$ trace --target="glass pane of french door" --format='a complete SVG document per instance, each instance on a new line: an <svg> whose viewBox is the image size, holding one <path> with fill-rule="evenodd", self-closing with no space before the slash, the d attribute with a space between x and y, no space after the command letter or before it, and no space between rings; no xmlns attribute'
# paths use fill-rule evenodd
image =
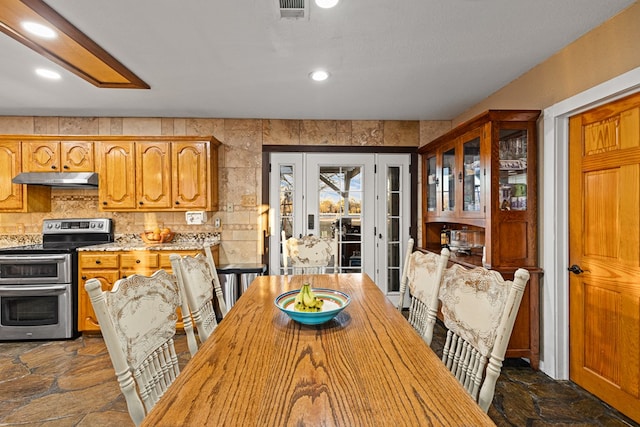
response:
<svg viewBox="0 0 640 427"><path fill-rule="evenodd" d="M377 254L376 281L384 293L394 304L398 304L400 280L402 273L404 257L409 237L411 216L410 211L411 193L410 170L410 156L401 154L377 154L376 159L377 170L376 183L376 230ZM408 303L408 298L404 301Z"/></svg>
<svg viewBox="0 0 640 427"><path fill-rule="evenodd" d="M374 180L375 154L333 154L307 154L306 159L306 198L305 203L307 210L306 233L329 237L338 235L340 259L337 273L358 273L365 272L375 279L374 220L375 222L374 201L375 184ZM366 230L370 230L367 238Z"/></svg>

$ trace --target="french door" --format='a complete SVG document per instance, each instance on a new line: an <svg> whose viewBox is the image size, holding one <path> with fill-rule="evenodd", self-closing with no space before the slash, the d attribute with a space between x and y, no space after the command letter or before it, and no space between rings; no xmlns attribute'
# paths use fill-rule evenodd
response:
<svg viewBox="0 0 640 427"><path fill-rule="evenodd" d="M403 256L409 236L410 218L410 154L296 153L272 153L270 161L270 206L271 217L270 260L270 274L282 274L281 230L284 230L287 237L311 234L326 237L339 236L339 254L337 273L367 273L390 299L397 301Z"/></svg>

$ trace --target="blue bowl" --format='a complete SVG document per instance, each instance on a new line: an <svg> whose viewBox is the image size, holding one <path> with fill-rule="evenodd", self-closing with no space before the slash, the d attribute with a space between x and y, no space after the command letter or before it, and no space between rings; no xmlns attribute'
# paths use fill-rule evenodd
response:
<svg viewBox="0 0 640 427"><path fill-rule="evenodd" d="M300 290L294 290L286 292L278 296L274 301L275 305L292 319L302 324L309 325L318 325L327 322L332 319L345 308L349 305L351 299L346 293L331 289L318 288L312 290L316 297L324 301L321 311L315 312L303 312L294 310L294 301Z"/></svg>

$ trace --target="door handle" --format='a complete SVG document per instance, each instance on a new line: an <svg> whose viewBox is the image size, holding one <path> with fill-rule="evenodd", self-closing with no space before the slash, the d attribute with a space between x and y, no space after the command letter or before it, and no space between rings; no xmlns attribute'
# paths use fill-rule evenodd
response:
<svg viewBox="0 0 640 427"><path fill-rule="evenodd" d="M568 268L568 272L569 271L577 275L578 275L584 272L578 265L575 264Z"/></svg>

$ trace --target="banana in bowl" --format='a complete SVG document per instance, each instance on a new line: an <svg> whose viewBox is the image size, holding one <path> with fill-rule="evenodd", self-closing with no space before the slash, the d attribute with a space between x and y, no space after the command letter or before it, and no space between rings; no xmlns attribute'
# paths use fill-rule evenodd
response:
<svg viewBox="0 0 640 427"><path fill-rule="evenodd" d="M275 305L283 312L287 314L293 320L306 325L318 325L327 322L336 316L349 305L351 298L346 294L337 290L320 288L311 289L309 284L305 284L301 289L286 292L278 296L274 301Z"/></svg>

